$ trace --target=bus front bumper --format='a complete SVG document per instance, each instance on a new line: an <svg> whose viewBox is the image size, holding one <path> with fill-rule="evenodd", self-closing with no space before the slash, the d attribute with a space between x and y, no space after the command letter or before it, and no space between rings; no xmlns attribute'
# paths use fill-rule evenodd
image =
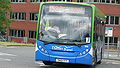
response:
<svg viewBox="0 0 120 68"><path fill-rule="evenodd" d="M35 52L35 60L38 61L46 61L55 62L68 63L80 64L91 65L92 65L92 57L89 53L83 56L69 57L60 56L50 55L46 53L42 52L38 50L38 51Z"/></svg>

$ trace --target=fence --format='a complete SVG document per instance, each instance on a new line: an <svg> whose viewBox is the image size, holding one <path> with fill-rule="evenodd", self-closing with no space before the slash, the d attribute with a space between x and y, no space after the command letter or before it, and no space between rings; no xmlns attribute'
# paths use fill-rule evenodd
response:
<svg viewBox="0 0 120 68"><path fill-rule="evenodd" d="M110 43L112 44L107 43L106 45L105 43L104 52L103 58L112 59L119 59L120 61L120 44L119 43L115 44L116 43Z"/></svg>
<svg viewBox="0 0 120 68"><path fill-rule="evenodd" d="M6 40L5 36L0 35L0 41L2 42L6 42Z"/></svg>
<svg viewBox="0 0 120 68"><path fill-rule="evenodd" d="M35 43L35 38L22 37L18 37L8 36L7 39L7 41L12 42L25 43Z"/></svg>

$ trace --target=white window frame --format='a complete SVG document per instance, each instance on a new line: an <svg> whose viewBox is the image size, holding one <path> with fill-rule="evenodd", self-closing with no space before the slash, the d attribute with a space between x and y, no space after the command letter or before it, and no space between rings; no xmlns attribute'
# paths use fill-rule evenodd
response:
<svg viewBox="0 0 120 68"><path fill-rule="evenodd" d="M105 45L106 45L110 44L108 45L114 44L118 44L119 37L113 36L110 36L113 38L113 42L112 40L113 43L110 43L109 44L110 38L111 37L104 37L107 38L107 44L105 41ZM117 43L114 43L115 41L114 42L115 38L115 37L118 38L117 41Z"/></svg>
<svg viewBox="0 0 120 68"><path fill-rule="evenodd" d="M104 3L111 4L118 4L117 1L118 0L115 0L115 3L112 3L112 0L108 0L110 2L108 3L107 2L107 0L104 1L106 2L103 2L103 0L97 0L97 2L94 1L96 0L88 0L88 2L99 3ZM82 1L85 2L85 1L86 0ZM80 3L80 0L79 1ZM120 4L120 3L119 2L119 4Z"/></svg>
<svg viewBox="0 0 120 68"><path fill-rule="evenodd" d="M105 25L120 25L120 20L120 16L113 16L114 18L114 23L113 21L114 24L111 24L111 16L106 16L109 17L108 22L109 23ZM119 17L119 19L118 24L115 24L115 22L116 17Z"/></svg>
<svg viewBox="0 0 120 68"><path fill-rule="evenodd" d="M32 3L36 3L44 2L48 2L48 0L32 0L32 2L31 1L31 0L29 1Z"/></svg>
<svg viewBox="0 0 120 68"><path fill-rule="evenodd" d="M37 38L36 37L36 31L34 31L30 30L29 33L29 34L28 38L33 39ZM31 38L32 33L33 31L33 38Z"/></svg>
<svg viewBox="0 0 120 68"><path fill-rule="evenodd" d="M14 19L18 21L25 21L26 20L26 13L25 12L13 12L12 14L9 15L13 15L13 16L10 16L10 19ZM22 18L24 18L23 20ZM20 15L20 18L19 15ZM15 16L13 17L13 16ZM24 16L24 17L23 16ZM12 18L11 18L12 17Z"/></svg>
<svg viewBox="0 0 120 68"><path fill-rule="evenodd" d="M23 2L23 0L17 0L19 1L15 0L14 2L11 0L11 3L22 3L26 3L27 0L26 0ZM20 2L20 1L21 1L22 2Z"/></svg>
<svg viewBox="0 0 120 68"><path fill-rule="evenodd" d="M30 22L31 21L37 21L38 19L38 13L30 13ZM37 20L35 20L36 14L37 16ZM34 19L32 20L32 17L31 16L34 16Z"/></svg>
<svg viewBox="0 0 120 68"><path fill-rule="evenodd" d="M25 37L25 30L21 30L11 29L10 30L14 32L8 35L14 37L18 37L18 35L18 31L20 31L20 36L19 37L22 37L22 31L23 31L24 35L23 33L23 37ZM10 33L10 32L9 31L9 33ZM16 33L15 34L15 32L16 32ZM12 34L13 34L13 35L12 36Z"/></svg>
<svg viewBox="0 0 120 68"><path fill-rule="evenodd" d="M63 1L68 2L72 2L72 0L69 1L65 0L51 0L54 1Z"/></svg>

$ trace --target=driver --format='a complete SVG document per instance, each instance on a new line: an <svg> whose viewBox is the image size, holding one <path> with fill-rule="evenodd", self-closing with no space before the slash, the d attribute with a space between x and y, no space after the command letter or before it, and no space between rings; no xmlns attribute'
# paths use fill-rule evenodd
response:
<svg viewBox="0 0 120 68"><path fill-rule="evenodd" d="M47 31L50 35L51 36L58 38L59 34L60 34L60 30L58 26L55 25L51 27L48 27Z"/></svg>

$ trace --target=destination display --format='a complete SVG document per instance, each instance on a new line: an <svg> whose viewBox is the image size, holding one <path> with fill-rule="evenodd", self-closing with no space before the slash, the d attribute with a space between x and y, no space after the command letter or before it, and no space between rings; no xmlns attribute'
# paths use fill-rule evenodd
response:
<svg viewBox="0 0 120 68"><path fill-rule="evenodd" d="M56 12L57 13L74 13L81 14L85 14L85 9L86 8L82 7L77 8L79 7L73 7L61 6L49 6L49 12L52 13Z"/></svg>

